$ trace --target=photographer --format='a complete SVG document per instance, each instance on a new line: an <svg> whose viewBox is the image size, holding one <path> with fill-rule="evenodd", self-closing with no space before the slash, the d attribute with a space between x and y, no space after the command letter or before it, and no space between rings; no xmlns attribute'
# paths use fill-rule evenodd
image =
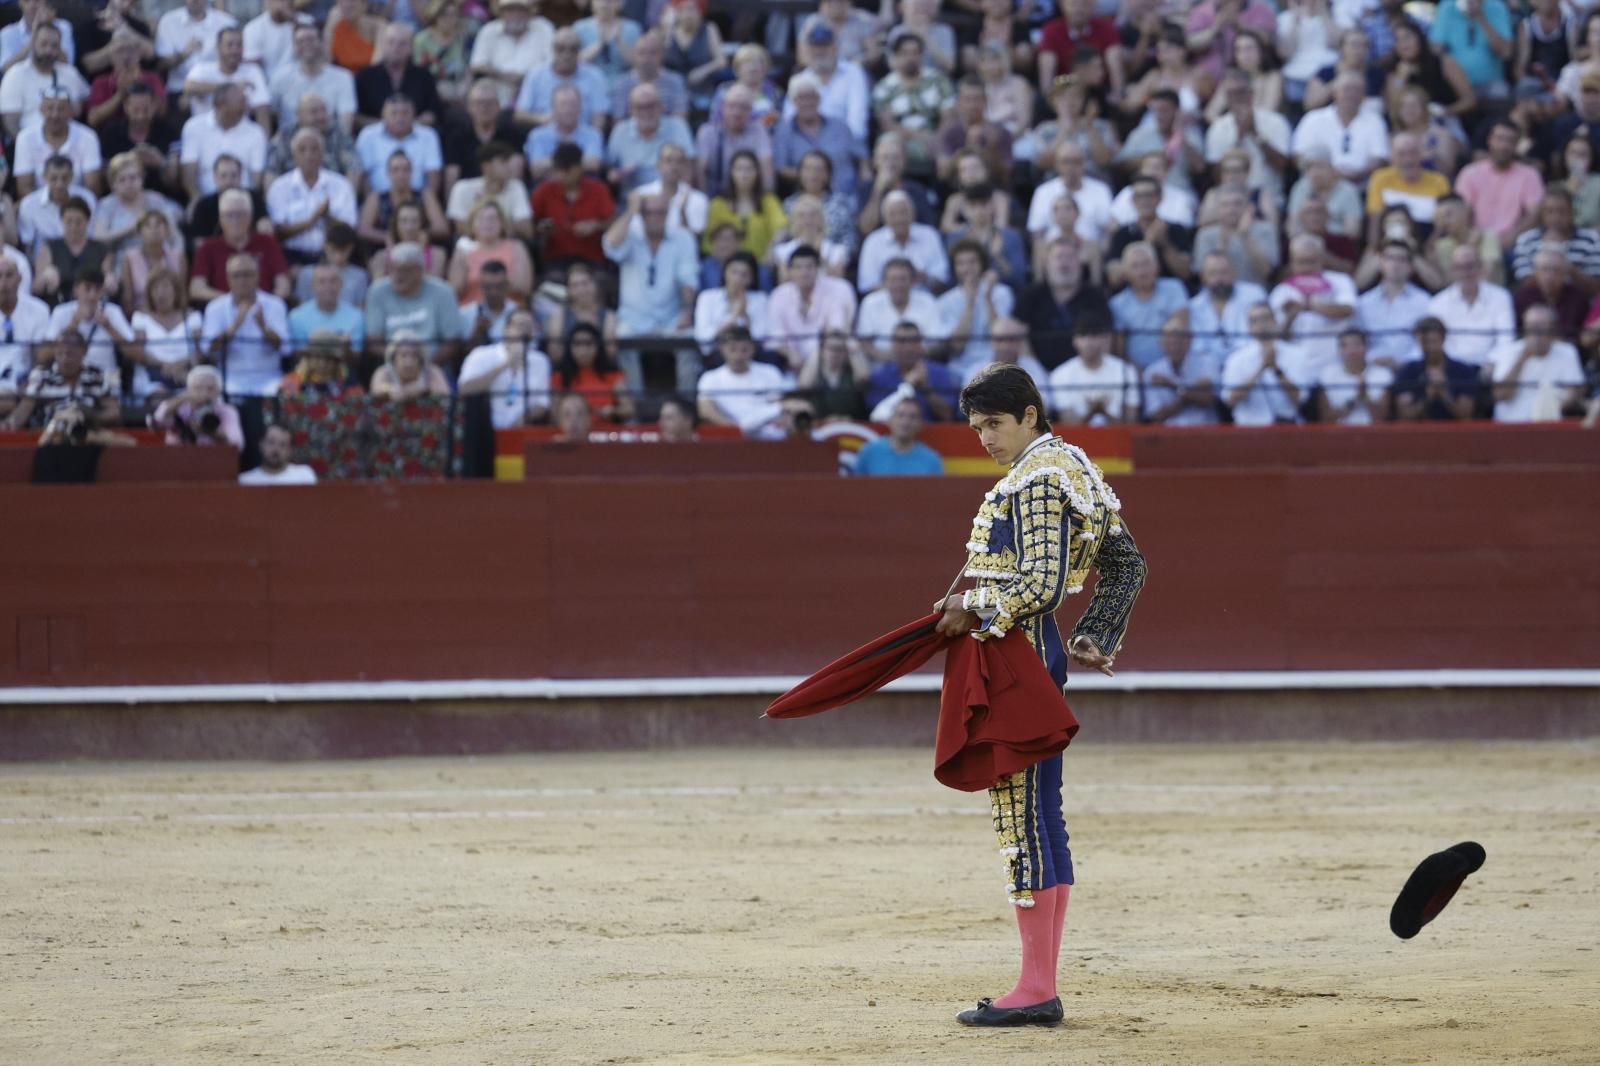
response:
<svg viewBox="0 0 1600 1066"><path fill-rule="evenodd" d="M220 373L214 366L202 365L189 369L185 391L162 402L149 417L150 428L166 430L166 443L170 445L228 445L242 450L244 441L239 413L236 408L222 400L222 381Z"/></svg>
<svg viewBox="0 0 1600 1066"><path fill-rule="evenodd" d="M49 344L27 377L21 398L4 424L6 428L44 427L59 410L70 404L83 408L91 427L114 425L120 421L120 406L116 395L107 384L106 376L99 367L86 364L87 344L81 333L71 330Z"/></svg>
<svg viewBox="0 0 1600 1066"><path fill-rule="evenodd" d="M66 402L53 412L40 437L33 456L31 480L35 484L59 484L92 483L97 479L98 461L105 445L130 446L136 444L132 438L119 432L91 427L92 413L78 402Z"/></svg>

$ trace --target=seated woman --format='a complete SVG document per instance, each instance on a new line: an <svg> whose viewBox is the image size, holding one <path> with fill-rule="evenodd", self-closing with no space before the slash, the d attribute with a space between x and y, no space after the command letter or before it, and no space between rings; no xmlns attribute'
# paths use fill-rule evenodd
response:
<svg viewBox="0 0 1600 1066"><path fill-rule="evenodd" d="M615 341L617 333L617 315L607 304L604 290L595 269L586 263L573 263L568 267L566 275L566 301L557 305L549 317L546 327L548 354L553 361L559 363L564 356L566 343L576 329L584 325L597 329L607 342Z"/></svg>
<svg viewBox="0 0 1600 1066"><path fill-rule="evenodd" d="M747 252L741 251L731 256L723 266L722 287L700 291L696 301L694 317L694 335L704 351L710 354L723 330L733 326L744 327L759 344L766 338L768 295L755 289L758 271L756 260Z"/></svg>
<svg viewBox="0 0 1600 1066"><path fill-rule="evenodd" d="M971 150L964 150L956 156L955 182L956 192L947 199L939 226L941 235L946 236L967 224L966 212L975 190L986 190L990 200L994 218L1001 221L1002 225L1009 224L1013 211L1012 195L997 182L980 154Z"/></svg>
<svg viewBox="0 0 1600 1066"><path fill-rule="evenodd" d="M666 34L663 67L684 77L694 111L708 111L714 89L728 74L728 64L720 31L716 24L705 19L697 0L673 0L661 16L661 25Z"/></svg>
<svg viewBox="0 0 1600 1066"><path fill-rule="evenodd" d="M222 374L213 365L194 366L188 371L184 390L163 401L148 418L150 428L166 431L166 444L173 445L191 444L205 446L228 445L241 451L245 447L239 411L222 398Z"/></svg>
<svg viewBox="0 0 1600 1066"><path fill-rule="evenodd" d="M372 245L384 247L389 241L393 213L403 204L416 204L422 212L424 228L433 241L447 240L451 232L449 221L436 195L426 185L419 191L413 187L413 166L408 156L397 150L390 157L385 166L391 189L386 192L369 192L363 204L357 225L358 236Z"/></svg>
<svg viewBox="0 0 1600 1066"><path fill-rule="evenodd" d="M384 19L369 12L367 0L338 0L326 23L327 51L333 63L356 75L373 64L376 58L377 43L386 24Z"/></svg>
<svg viewBox="0 0 1600 1066"><path fill-rule="evenodd" d="M562 356L556 361L555 374L561 392L582 396L588 404L593 418L606 422L619 423L631 421L634 416L633 398L627 389L624 376L610 355L605 339L600 330L586 323L577 323L568 335Z"/></svg>
<svg viewBox="0 0 1600 1066"><path fill-rule="evenodd" d="M732 223L741 233L740 248L760 261L766 257L774 238L787 224L787 217L778 198L765 188L760 166L754 153L748 150L740 150L733 155L729 165L728 188L710 201L707 212L706 235L703 239L703 252L710 253L710 233L721 223Z"/></svg>
<svg viewBox="0 0 1600 1066"><path fill-rule="evenodd" d="M133 152L124 152L112 158L108 167L112 194L99 200L92 213L90 231L92 237L119 253L134 247L139 243L137 228L144 215L153 211L165 216L171 228L175 228L181 216L178 206L164 196L144 188L145 171L142 161ZM174 247L181 253L181 242L174 240Z"/></svg>
<svg viewBox="0 0 1600 1066"><path fill-rule="evenodd" d="M803 156L798 168L798 190L782 205L789 211L801 195L809 195L819 200L823 208L827 240L844 247L852 254L860 238L857 223L858 204L853 198L833 190L833 165L830 157L819 151L810 151Z"/></svg>
<svg viewBox="0 0 1600 1066"><path fill-rule="evenodd" d="M1257 109L1275 112L1281 111L1284 97L1284 81L1282 73L1278 68L1277 55L1271 44L1256 31L1246 28L1239 28L1233 44L1232 65L1250 76L1254 103ZM1205 118L1208 124L1218 121L1227 113L1229 105L1227 93L1219 91L1213 93L1206 107Z"/></svg>
<svg viewBox="0 0 1600 1066"><path fill-rule="evenodd" d="M1405 206L1396 204L1387 208L1379 218L1379 240L1367 244L1365 252L1358 261L1353 277L1357 289L1363 291L1381 281L1383 247L1393 240L1403 243L1412 251L1413 282L1431 293L1439 291L1449 283L1448 278L1438 269L1437 265L1422 254L1423 243L1416 223Z"/></svg>
<svg viewBox="0 0 1600 1066"><path fill-rule="evenodd" d="M472 39L479 27L476 20L463 17L461 0L433 0L425 17L426 27L415 36L413 44L413 61L434 78L441 99L450 104L462 104L471 81L469 63Z"/></svg>
<svg viewBox="0 0 1600 1066"><path fill-rule="evenodd" d="M335 330L319 329L311 331L297 365L280 380L278 396L324 397L328 398L357 395L363 392L361 386L351 380L352 353L344 336Z"/></svg>
<svg viewBox="0 0 1600 1066"><path fill-rule="evenodd" d="M187 277L188 267L181 240L176 237L166 215L152 209L140 217L136 230L137 244L121 253L119 267L120 287L125 305L136 313L146 307L147 284L157 271L166 271L177 277Z"/></svg>
<svg viewBox="0 0 1600 1066"><path fill-rule="evenodd" d="M870 363L856 342L843 330L831 330L824 333L817 351L807 359L798 374L797 387L806 393L814 408L818 419L825 420L833 418L864 420L868 414L865 399L865 390L871 374Z"/></svg>
<svg viewBox="0 0 1600 1066"><path fill-rule="evenodd" d="M384 364L375 371L370 384L370 391L373 398L400 402L425 397L449 397L450 384L439 367L428 362L423 344L412 331L400 330L389 343Z"/></svg>
<svg viewBox="0 0 1600 1066"><path fill-rule="evenodd" d="M130 324L135 340L123 348L124 353L135 366L133 387L135 395L141 397L164 395L183 385L190 367L200 362L201 312L188 307L183 297L184 290L178 272L159 266L143 281L139 291L140 309L134 311Z"/></svg>
<svg viewBox="0 0 1600 1066"><path fill-rule="evenodd" d="M59 211L64 236L47 240L41 244L35 258L33 293L53 306L73 298L73 289L78 272L85 267L93 267L109 280L108 293L115 291L115 276L110 249L101 242L89 238L88 231L91 211L86 201L73 195Z"/></svg>
<svg viewBox="0 0 1600 1066"><path fill-rule="evenodd" d="M445 276L448 259L444 250L430 242L430 235L424 228L424 216L420 203L408 202L399 206L392 214L384 249L371 257L367 270L373 283L387 275L389 253L397 245L403 243L415 243L424 249L424 269L430 275L441 278Z"/></svg>
<svg viewBox="0 0 1600 1066"><path fill-rule="evenodd" d="M531 259L525 246L509 233L503 211L497 201L489 200L478 205L469 220L469 235L460 238L449 261L448 278L461 303L473 303L481 298L479 279L483 264L490 261L501 262L506 268L513 300L523 302L533 289L533 273Z"/></svg>

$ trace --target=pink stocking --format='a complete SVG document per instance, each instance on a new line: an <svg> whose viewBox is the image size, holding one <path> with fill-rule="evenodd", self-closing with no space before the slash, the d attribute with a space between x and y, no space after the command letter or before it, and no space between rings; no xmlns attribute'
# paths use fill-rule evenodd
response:
<svg viewBox="0 0 1600 1066"><path fill-rule="evenodd" d="M1054 980L1059 971L1060 948L1071 889L1071 885L1061 884L1051 890L1056 894L1052 948L1052 961L1051 965L1052 987L1054 986Z"/></svg>
<svg viewBox="0 0 1600 1066"><path fill-rule="evenodd" d="M1033 891L1034 906L1030 908L1015 907L1021 943L1021 971L1017 984L1011 992L993 1002L995 1006L1005 1008L1028 1006L1049 1001L1055 997L1055 946L1058 927L1057 920L1059 888Z"/></svg>

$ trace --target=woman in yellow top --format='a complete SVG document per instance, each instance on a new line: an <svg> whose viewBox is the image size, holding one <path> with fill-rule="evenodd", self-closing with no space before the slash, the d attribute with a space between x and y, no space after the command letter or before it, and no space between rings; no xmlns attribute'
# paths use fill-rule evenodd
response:
<svg viewBox="0 0 1600 1066"><path fill-rule="evenodd" d="M788 226L787 216L777 196L764 188L760 167L755 154L747 149L734 153L729 166L729 180L725 190L709 202L703 240L703 253L710 254L710 235L724 222L732 224L740 234L740 248L762 262L777 234Z"/></svg>

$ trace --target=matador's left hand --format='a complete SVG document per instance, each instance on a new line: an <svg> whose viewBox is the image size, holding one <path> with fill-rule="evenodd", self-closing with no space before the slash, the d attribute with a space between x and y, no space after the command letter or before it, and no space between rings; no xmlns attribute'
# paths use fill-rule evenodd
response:
<svg viewBox="0 0 1600 1066"><path fill-rule="evenodd" d="M1114 676L1111 657L1104 654L1093 640L1084 634L1071 639L1067 650L1072 659L1082 665L1096 669L1107 676Z"/></svg>
<svg viewBox="0 0 1600 1066"><path fill-rule="evenodd" d="M953 594L934 604L933 609L944 613L936 626L936 631L940 636L954 637L963 635L977 628L981 621L976 613L964 608L962 594Z"/></svg>

